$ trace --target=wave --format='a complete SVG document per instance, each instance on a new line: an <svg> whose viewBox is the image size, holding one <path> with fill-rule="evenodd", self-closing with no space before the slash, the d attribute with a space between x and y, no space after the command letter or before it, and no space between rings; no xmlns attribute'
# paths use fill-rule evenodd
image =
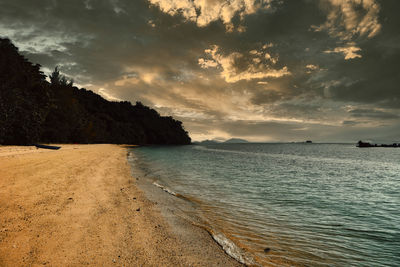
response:
<svg viewBox="0 0 400 267"><path fill-rule="evenodd" d="M216 243L221 246L222 249L231 257L237 261L241 263L246 265L257 266L253 258L240 248L232 241L223 234L215 231L207 227L193 223L196 225L206 230L211 236ZM173 191L167 187L162 185L156 182L152 182L153 185L174 196L192 202L193 200Z"/></svg>
<svg viewBox="0 0 400 267"><path fill-rule="evenodd" d="M165 186L158 184L160 183L154 182L153 181L153 185L154 185L159 188L168 193L171 195L189 202L193 205L199 205L203 202L193 197L189 197L175 192L169 188Z"/></svg>
<svg viewBox="0 0 400 267"><path fill-rule="evenodd" d="M231 257L237 261L247 266L258 266L252 257L247 253L236 245L233 241L228 238L223 234L219 232L216 232L213 230L203 226L202 228L204 228L211 236L216 243L220 245L223 250Z"/></svg>
<svg viewBox="0 0 400 267"><path fill-rule="evenodd" d="M157 188L158 187L164 191L174 196L178 196L177 197L180 195L175 192L169 189L169 188L159 184L157 182L153 182L153 186L154 184Z"/></svg>
<svg viewBox="0 0 400 267"><path fill-rule="evenodd" d="M132 152L128 152L127 155L128 161L133 162L137 161L138 160L136 155Z"/></svg>

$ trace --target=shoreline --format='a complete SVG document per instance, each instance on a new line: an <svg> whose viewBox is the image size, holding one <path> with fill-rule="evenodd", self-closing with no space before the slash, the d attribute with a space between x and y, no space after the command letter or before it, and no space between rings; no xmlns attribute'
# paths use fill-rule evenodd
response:
<svg viewBox="0 0 400 267"><path fill-rule="evenodd" d="M128 154L128 161L132 166L132 172L137 181L138 188L144 193L147 199L157 204L157 209L168 223L177 236L178 235L183 242L189 245L200 240L204 243L214 242L221 250L238 264L241 266L259 266L251 256L250 254L243 250L221 232L217 232L210 224L205 221L203 217L199 214L197 209L200 204L197 200L177 193L164 186L159 184L141 170L140 167L133 167L140 164L135 159L134 152L131 150Z"/></svg>
<svg viewBox="0 0 400 267"><path fill-rule="evenodd" d="M227 255L217 243L213 240L208 232L193 225L170 225L170 218L165 218L157 203L148 198L137 185L137 181L131 174L131 168L127 161L127 149L117 145L63 145L59 151L47 151L30 147L22 147L0 146L0 168L2 172L0 179L0 266L79 266L84 265L99 266L135 266L139 265L152 266L208 266L212 265L227 266L244 266Z"/></svg>
<svg viewBox="0 0 400 267"><path fill-rule="evenodd" d="M304 266L286 257L284 251L280 251L273 249L270 251L269 245L250 246L242 241L246 241L246 235L238 239L237 234L242 234L241 230L233 227L229 219L223 216L219 216L218 212L223 212L223 207L215 207L212 213L212 205L206 199L190 194L191 190L185 191L185 187L181 187L179 183L185 183L186 179L181 179L175 184L171 181L181 173L171 170L167 173L161 171L166 166L149 161L145 153L143 158L141 157L142 153L135 153L135 149L130 149L128 155L128 162L132 165L133 177L140 178L137 182L140 189L145 193L146 197L152 201L159 203L158 207L163 215L168 221L172 225L176 224L180 225L182 220L190 223L193 227L201 229L211 237L213 242L217 243L225 252L229 256L245 266ZM252 237L258 234L257 232L247 232L248 236ZM196 184L196 180L190 180L191 184ZM277 240L270 239L270 245Z"/></svg>

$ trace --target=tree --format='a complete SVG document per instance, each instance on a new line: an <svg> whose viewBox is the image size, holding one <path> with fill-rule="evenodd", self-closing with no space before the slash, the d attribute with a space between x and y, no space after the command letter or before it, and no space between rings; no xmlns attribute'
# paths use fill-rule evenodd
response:
<svg viewBox="0 0 400 267"><path fill-rule="evenodd" d="M134 105L127 101L121 102L110 102L91 91L73 86L73 80L67 78L60 73L58 65L50 76L50 84L45 80L45 76L40 70L40 65L34 65L18 53L18 49L7 39L0 39L0 144L7 144L26 145L38 142L55 143L109 143L142 144L190 144L191 140L188 134L183 128L182 123L170 117L163 117L157 111L146 106L139 102Z"/></svg>
<svg viewBox="0 0 400 267"><path fill-rule="evenodd" d="M59 66L56 66L54 70L50 76L49 76L51 84L51 85L56 86L65 86L72 87L73 85L74 80L73 79L69 79L65 76L61 74L60 75Z"/></svg>

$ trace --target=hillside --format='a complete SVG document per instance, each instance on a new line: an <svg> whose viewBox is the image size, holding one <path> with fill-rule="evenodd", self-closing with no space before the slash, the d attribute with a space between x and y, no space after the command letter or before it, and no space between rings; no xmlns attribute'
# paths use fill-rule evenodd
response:
<svg viewBox="0 0 400 267"><path fill-rule="evenodd" d="M0 39L0 144L28 145L36 142L55 143L102 143L125 144L190 144L191 140L188 134L184 129L181 122L169 117L163 117L156 111L138 102L134 105L127 101L119 102L111 102L104 99L99 95L91 91L73 86L73 82L60 74L57 68L50 77L51 83L46 81L46 77L40 70L40 65L31 63L21 55L9 39Z"/></svg>

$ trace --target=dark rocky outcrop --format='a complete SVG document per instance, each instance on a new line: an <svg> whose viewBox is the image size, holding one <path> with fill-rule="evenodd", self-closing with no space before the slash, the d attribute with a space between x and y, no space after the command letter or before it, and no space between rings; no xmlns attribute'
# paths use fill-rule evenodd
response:
<svg viewBox="0 0 400 267"><path fill-rule="evenodd" d="M360 140L357 144L357 147L361 148L376 147L393 147L397 148L400 147L400 144L396 143L390 144L379 144L381 145L376 144L372 144L368 142L364 142Z"/></svg>

